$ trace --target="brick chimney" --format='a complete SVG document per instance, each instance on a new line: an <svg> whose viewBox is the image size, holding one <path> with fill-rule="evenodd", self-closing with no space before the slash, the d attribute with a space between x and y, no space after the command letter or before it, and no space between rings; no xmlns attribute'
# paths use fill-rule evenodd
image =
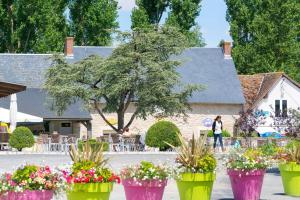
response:
<svg viewBox="0 0 300 200"><path fill-rule="evenodd" d="M232 58L231 55L231 42L225 41L223 45L224 58L227 59L231 59Z"/></svg>
<svg viewBox="0 0 300 200"><path fill-rule="evenodd" d="M73 49L74 41L74 37L66 37L65 41L64 54L66 57L73 57Z"/></svg>

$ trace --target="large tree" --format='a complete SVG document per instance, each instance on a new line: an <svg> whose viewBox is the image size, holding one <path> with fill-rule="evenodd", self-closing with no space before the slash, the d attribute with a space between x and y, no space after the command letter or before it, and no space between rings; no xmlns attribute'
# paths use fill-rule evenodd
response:
<svg viewBox="0 0 300 200"><path fill-rule="evenodd" d="M205 44L203 41L202 35L199 27L195 19L199 16L201 5L201 0L146 0L136 0L137 8L133 9L131 17L132 24L132 28L138 27L139 28L148 28L152 25L158 25L162 20L163 15L169 10L168 15L166 22L168 25L177 27L187 38L189 47L198 46L204 46Z"/></svg>
<svg viewBox="0 0 300 200"><path fill-rule="evenodd" d="M54 66L50 68L46 76L46 82L45 87L53 98L53 104L55 109L61 113L71 104L80 99L84 101L87 106L91 106L114 131L121 133L127 129L137 117L145 119L150 115L160 112L167 116L185 114L188 107L187 99L191 96L193 91L197 90L200 87L196 85L182 85L180 81L180 76L175 69L181 64L180 60L175 59L171 59L172 56L180 54L186 46L185 37L176 29L168 27L156 27L155 30L146 29L142 30L136 30L131 33L122 34L123 42L120 46L114 49L110 57L104 58L97 56L92 56L74 64L69 64L61 57L57 57L54 61ZM105 113L117 113L118 119L118 125L114 127L105 116ZM125 121L124 117L130 105L134 105L134 112L129 120Z"/></svg>
<svg viewBox="0 0 300 200"><path fill-rule="evenodd" d="M70 0L69 2L71 31L75 38L75 43L78 45L103 46L111 45L112 41L112 33L114 29L118 28L118 24L117 20L118 14L118 2L115 0Z"/></svg>
<svg viewBox="0 0 300 200"><path fill-rule="evenodd" d="M55 0L51 1L45 0L0 0L0 52L25 53L29 52L44 53L54 51L63 51L64 39L67 34L67 27L66 20L64 16L64 12L66 8L66 4L65 0Z"/></svg>
<svg viewBox="0 0 300 200"><path fill-rule="evenodd" d="M225 0L228 8L227 13L227 20L230 24L230 32L233 39L233 44L234 46L232 55L239 73L246 74L280 71L284 71L294 78L300 80L299 70L300 56L300 44L299 40L300 32L300 4L298 0L229 0Z"/></svg>
<svg viewBox="0 0 300 200"><path fill-rule="evenodd" d="M203 0L171 0L170 6L170 10L171 10L167 19L167 23L171 25L179 27L183 34L185 34L188 39L189 43L189 46L204 46L205 44L203 40L202 35L200 31L200 27L198 25L195 19L199 16L201 8L201 1Z"/></svg>
<svg viewBox="0 0 300 200"><path fill-rule="evenodd" d="M169 4L170 0L136 0L136 2L137 8L134 8L132 12L132 20L133 28L136 27L140 28L148 24L152 24L157 25L159 24L165 11ZM139 20L142 19L142 21Z"/></svg>

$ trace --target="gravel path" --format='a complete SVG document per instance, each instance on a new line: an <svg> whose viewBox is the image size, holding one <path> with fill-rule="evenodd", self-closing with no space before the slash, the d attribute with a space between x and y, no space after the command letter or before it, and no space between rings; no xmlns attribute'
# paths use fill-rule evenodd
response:
<svg viewBox="0 0 300 200"><path fill-rule="evenodd" d="M59 166L65 164L70 163L70 159L68 155L54 155L38 154L10 155L0 154L0 173L7 171L11 171L20 165L25 163L40 164L46 164L52 167ZM138 163L143 160L151 161L155 163L166 163L172 165L176 156L174 153L162 154L154 154L156 153L149 154L145 154L141 153L137 154L112 154L106 155L110 160L109 165L113 170L118 171L125 165ZM281 178L278 172L271 173L267 173L264 179L264 183L263 185L261 199L266 200L289 200L300 199L298 198L294 198L284 195ZM217 171L217 179L214 184L212 195L212 200L228 200L233 199L231 188L228 176L226 175L225 170L220 165ZM164 200L179 200L178 192L175 181L170 180L165 190L164 196ZM125 200L124 191L121 185L115 185L114 190L111 195L111 200ZM56 200L62 200L66 199L63 195L54 199Z"/></svg>

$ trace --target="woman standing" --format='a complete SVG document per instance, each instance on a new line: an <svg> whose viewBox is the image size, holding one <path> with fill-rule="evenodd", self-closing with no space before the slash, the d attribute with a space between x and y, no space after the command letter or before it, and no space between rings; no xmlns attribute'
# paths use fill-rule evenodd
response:
<svg viewBox="0 0 300 200"><path fill-rule="evenodd" d="M214 121L212 127L212 129L214 137L214 142L213 146L215 151L217 141L219 138L219 142L221 146L223 152L224 150L223 144L222 137L223 124L221 120L221 116L217 116Z"/></svg>

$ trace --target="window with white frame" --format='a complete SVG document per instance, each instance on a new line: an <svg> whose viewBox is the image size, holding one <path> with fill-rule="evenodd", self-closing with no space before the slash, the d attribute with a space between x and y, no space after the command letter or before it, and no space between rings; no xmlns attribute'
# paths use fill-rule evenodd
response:
<svg viewBox="0 0 300 200"><path fill-rule="evenodd" d="M287 117L288 109L287 104L287 100L275 100L275 116L278 117Z"/></svg>

